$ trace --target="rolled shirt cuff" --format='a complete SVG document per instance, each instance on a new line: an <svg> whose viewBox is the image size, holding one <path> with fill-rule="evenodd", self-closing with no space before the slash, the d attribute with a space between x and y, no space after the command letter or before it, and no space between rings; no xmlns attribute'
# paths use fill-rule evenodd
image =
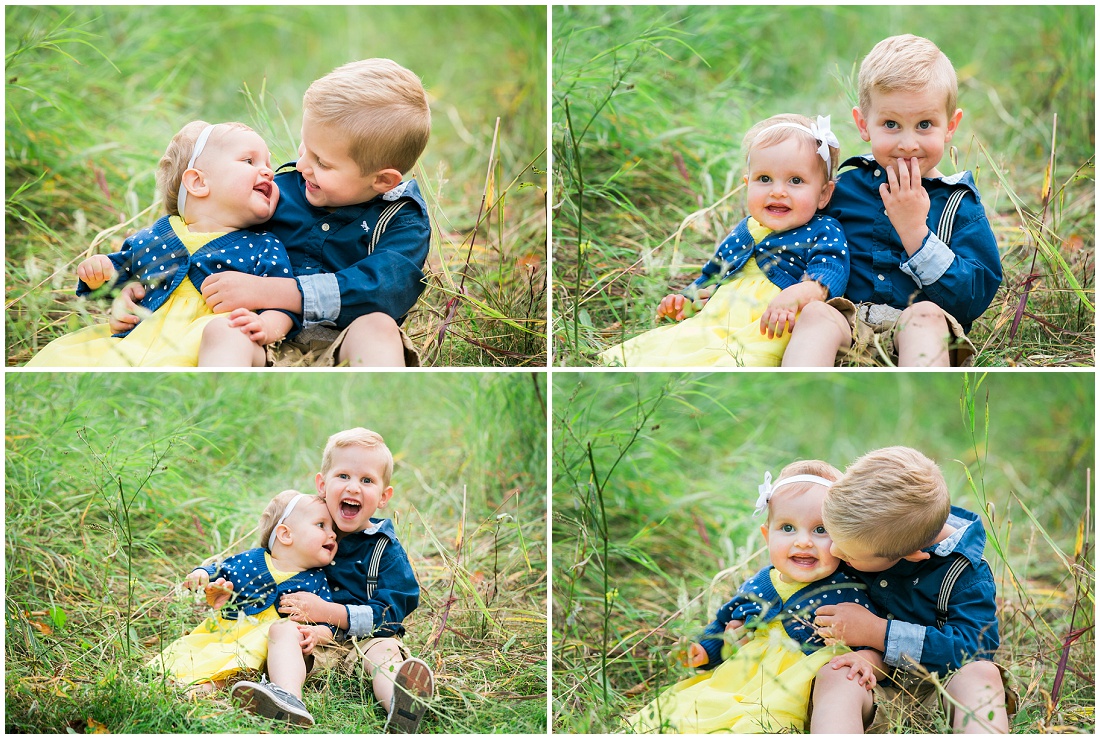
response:
<svg viewBox="0 0 1100 739"><path fill-rule="evenodd" d="M303 324L308 325L318 324L325 325L334 325L339 316L341 307L339 286L335 273L319 273L311 275L303 275L296 277L302 293Z"/></svg>
<svg viewBox="0 0 1100 739"><path fill-rule="evenodd" d="M916 663L921 663L926 627L893 619L889 621L886 640L884 658L885 663L891 666L907 669L908 661L902 658L906 655Z"/></svg>
<svg viewBox="0 0 1100 739"><path fill-rule="evenodd" d="M349 627L346 636L359 638L368 637L374 630L374 624L373 611L370 606L354 605L346 605L349 619Z"/></svg>
<svg viewBox="0 0 1100 739"><path fill-rule="evenodd" d="M956 254L935 234L930 232L921 247L912 257L900 264L901 270L912 278L918 287L922 289L940 279L950 267L954 260Z"/></svg>

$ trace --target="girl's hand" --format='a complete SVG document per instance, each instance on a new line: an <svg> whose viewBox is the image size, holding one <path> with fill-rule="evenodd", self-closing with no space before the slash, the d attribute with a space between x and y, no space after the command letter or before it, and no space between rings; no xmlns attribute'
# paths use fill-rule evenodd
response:
<svg viewBox="0 0 1100 739"><path fill-rule="evenodd" d="M318 618L316 608L323 607L325 601L315 594L306 592L296 592L282 595L277 609L279 613L285 615L291 620L300 623L304 622L315 623L323 619Z"/></svg>
<svg viewBox="0 0 1100 739"><path fill-rule="evenodd" d="M185 579L183 584L185 588L191 591L206 587L210 581L208 572L204 569L200 568L195 568Z"/></svg>
<svg viewBox="0 0 1100 739"><path fill-rule="evenodd" d="M780 337L793 331L798 313L806 304L815 300L825 300L828 291L817 282L812 280L805 280L783 289L769 304L760 320L760 333L770 339Z"/></svg>
<svg viewBox="0 0 1100 739"><path fill-rule="evenodd" d="M124 286L112 305L108 322L112 333L121 333L131 330L140 322L141 318L138 314L140 309L137 303L145 297L146 291L143 285L137 282L131 282Z"/></svg>
<svg viewBox="0 0 1100 739"><path fill-rule="evenodd" d="M698 290L697 299L693 302L681 294L671 294L662 299L658 307L656 316L658 321L665 317L678 322L697 313L705 304L713 292L708 289Z"/></svg>
<svg viewBox="0 0 1100 739"><path fill-rule="evenodd" d="M874 667L855 652L849 652L833 658L828 664L834 670L848 668L847 680L856 680L862 686L869 690L877 685L877 679L874 672Z"/></svg>
<svg viewBox="0 0 1100 739"><path fill-rule="evenodd" d="M689 667L699 667L705 665L709 662L709 657L701 644L693 643L686 650L680 649L673 653L674 658L683 665Z"/></svg>
<svg viewBox="0 0 1100 739"><path fill-rule="evenodd" d="M113 278L115 274L115 269L110 259L105 255L94 255L81 262L77 269L77 277L91 289L95 290Z"/></svg>
<svg viewBox="0 0 1100 739"><path fill-rule="evenodd" d="M298 629L300 637L299 643L302 650L303 655L307 655L311 654L316 646L326 643L331 640L331 630L326 626L298 624Z"/></svg>
<svg viewBox="0 0 1100 739"><path fill-rule="evenodd" d="M216 610L221 608L231 599L233 592L233 583L223 578L219 579L206 585L204 591L208 606Z"/></svg>
<svg viewBox="0 0 1100 739"><path fill-rule="evenodd" d="M252 342L262 346L269 343L265 325L259 314L245 308L238 308L229 313L228 326L241 330Z"/></svg>

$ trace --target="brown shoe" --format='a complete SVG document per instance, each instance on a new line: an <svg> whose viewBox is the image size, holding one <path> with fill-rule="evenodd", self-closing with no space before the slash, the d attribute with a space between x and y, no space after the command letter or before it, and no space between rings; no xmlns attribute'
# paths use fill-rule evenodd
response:
<svg viewBox="0 0 1100 739"><path fill-rule="evenodd" d="M434 694L434 677L428 665L418 658L410 658L402 663L395 676L394 693L385 729L385 733L400 733L411 734L416 733L419 725L427 709L427 705Z"/></svg>

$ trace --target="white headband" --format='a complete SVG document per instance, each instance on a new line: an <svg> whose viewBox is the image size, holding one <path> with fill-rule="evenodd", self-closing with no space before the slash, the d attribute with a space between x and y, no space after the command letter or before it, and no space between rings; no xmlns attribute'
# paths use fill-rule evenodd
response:
<svg viewBox="0 0 1100 739"><path fill-rule="evenodd" d="M807 133L820 143L817 152L826 164L827 170L832 171L830 146L839 148L839 141L831 130L830 125L831 116L818 116L816 124L812 124L808 127L796 123L784 122L771 125L758 132L754 140L767 131L780 128L793 128Z"/></svg>
<svg viewBox="0 0 1100 739"><path fill-rule="evenodd" d="M192 154L184 171L193 168L198 157L202 152L216 124L214 125L207 125L197 137ZM186 224L186 217L184 215L187 191L182 181L182 175L177 197L177 208L179 216Z"/></svg>
<svg viewBox="0 0 1100 739"><path fill-rule="evenodd" d="M298 502L303 498L312 497L299 493L287 506L273 528L269 537L267 549L270 551L276 539L276 530L278 526L283 524L289 516Z"/></svg>
<svg viewBox="0 0 1100 739"><path fill-rule="evenodd" d="M776 490L785 485L803 482L821 485L827 488L831 486L834 482L815 475L807 474L796 475L780 479L773 486L771 472L766 472L763 485L758 486L759 495L753 515L756 516L767 510L771 498Z"/></svg>

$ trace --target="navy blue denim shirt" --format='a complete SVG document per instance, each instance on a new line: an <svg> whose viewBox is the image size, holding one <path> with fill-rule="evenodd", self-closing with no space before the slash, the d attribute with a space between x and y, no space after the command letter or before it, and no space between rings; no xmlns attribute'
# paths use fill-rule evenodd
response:
<svg viewBox="0 0 1100 739"><path fill-rule="evenodd" d="M187 277L198 291L207 276L224 271L238 271L261 276L292 277L291 264L283 245L272 233L241 230L224 234L210 241L191 254L172 228L171 216L163 216L152 226L141 230L126 239L120 251L107 255L116 271L115 284L121 285L131 280L138 280L147 290L145 297L137 303L150 311L156 311ZM83 296L93 291L83 282L78 280L76 295ZM301 325L298 316L288 311L280 311L291 317L295 329ZM130 329L113 336L122 337L129 333Z"/></svg>
<svg viewBox="0 0 1100 739"><path fill-rule="evenodd" d="M839 222L826 216L816 215L807 224L782 232L772 232L755 245L748 226L749 218L743 219L720 244L711 260L702 268L702 275L682 292L694 299L697 290L719 281L731 279L753 256L761 270L773 284L782 289L796 284L805 278L815 280L828 289L829 298L843 295L848 278L849 262L845 233Z"/></svg>
<svg viewBox="0 0 1100 739"><path fill-rule="evenodd" d="M904 667L906 655L930 671L941 675L975 659L990 660L999 645L998 622L996 611L996 586L989 565L982 560L986 537L983 525L976 514L953 505L947 523L957 530L943 541L924 550L932 554L930 559L917 562L902 560L884 572L864 573L845 567L855 577L867 584L869 597L888 621L884 657L885 664ZM957 553L971 561L953 588L947 609L948 616L943 628L936 628L935 608L941 585Z"/></svg>
<svg viewBox="0 0 1100 739"><path fill-rule="evenodd" d="M786 633L801 644L804 651L810 653L825 645L815 634L811 626L814 613L819 606L852 602L861 605L875 612L866 593L866 585L839 569L830 576L805 585L784 603L771 582L773 566L769 565L743 584L732 599L720 608L714 621L708 625L704 633L708 635L722 635L731 620L741 620L749 630L780 617ZM699 669L712 669L722 662L721 651L724 642L720 637L700 641L708 655L710 661Z"/></svg>
<svg viewBox="0 0 1100 739"><path fill-rule="evenodd" d="M229 557L222 562L199 568L208 572L212 581L222 577L233 584L233 595L230 601L222 610L222 616L231 619L236 618L238 614L255 615L274 605L282 595L297 592L312 592L328 602L333 600L324 573L319 569L309 569L298 573L276 585L265 560L266 548L255 548ZM329 625L335 633L335 628Z"/></svg>
<svg viewBox="0 0 1100 739"><path fill-rule="evenodd" d="M304 326L321 325L343 330L360 316L377 312L388 314L400 324L425 288L422 269L428 256L431 230L426 204L414 180L405 181L392 190L365 203L332 209L313 207L306 198L304 178L295 170L284 171L290 164L282 167L275 179L281 194L274 216L263 226L278 236L285 244L301 295Z"/></svg>
<svg viewBox="0 0 1100 739"><path fill-rule="evenodd" d="M345 636L354 637L379 637L400 636L404 634L403 620L418 606L419 586L405 552L398 540L391 519L372 519L370 527L361 532L351 533L339 539L336 557L325 569L335 602L345 605L348 610L349 628Z"/></svg>
<svg viewBox="0 0 1100 739"><path fill-rule="evenodd" d="M848 158L840 167L850 167L838 174L834 193L829 203L821 212L837 219L843 226L849 243L851 271L845 297L856 303L864 302L889 305L900 310L920 301L931 301L958 320L966 332L991 303L1002 280L1000 255L971 173L963 172L947 177L921 179L931 201L927 221L930 231L922 246L912 257L908 257L895 230L886 213L879 191L880 185L887 182L887 173L870 155ZM955 216L950 245L945 244L935 233L952 191L965 187L966 193Z"/></svg>

